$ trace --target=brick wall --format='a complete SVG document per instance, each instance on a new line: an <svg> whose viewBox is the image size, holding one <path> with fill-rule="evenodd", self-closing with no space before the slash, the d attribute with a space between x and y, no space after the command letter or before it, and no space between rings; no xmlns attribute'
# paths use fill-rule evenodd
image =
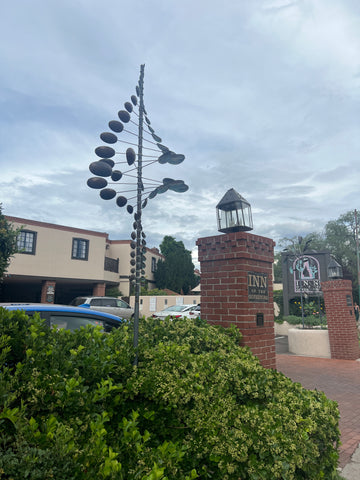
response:
<svg viewBox="0 0 360 480"><path fill-rule="evenodd" d="M105 296L106 284L104 283L98 283L93 286L93 296Z"/></svg>
<svg viewBox="0 0 360 480"><path fill-rule="evenodd" d="M223 235L201 238L197 241L201 271L201 316L210 323L227 327L233 324L240 330L243 335L242 344L249 346L253 353L259 358L262 365L268 368L275 368L275 351L272 269L274 242L270 239L243 232L238 232ZM268 300L264 302L250 302L248 298L248 272L266 274L268 281ZM263 314L264 326L257 326L256 314Z"/></svg>
<svg viewBox="0 0 360 480"><path fill-rule="evenodd" d="M322 282L322 287L324 298L328 327L331 356L331 358L353 360L360 358L360 351L352 298L352 285L350 280L337 279L332 281Z"/></svg>

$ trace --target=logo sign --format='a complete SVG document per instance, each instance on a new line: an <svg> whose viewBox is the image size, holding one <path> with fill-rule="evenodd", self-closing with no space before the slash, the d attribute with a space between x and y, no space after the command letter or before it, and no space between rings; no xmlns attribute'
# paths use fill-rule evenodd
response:
<svg viewBox="0 0 360 480"><path fill-rule="evenodd" d="M269 302L268 279L268 275L264 273L252 272L248 272L248 302Z"/></svg>
<svg viewBox="0 0 360 480"><path fill-rule="evenodd" d="M319 263L317 259L311 256L307 255L302 255L294 260L293 264L290 267L290 272L293 276L294 282L294 291L297 293L318 293L321 291L320 270Z"/></svg>

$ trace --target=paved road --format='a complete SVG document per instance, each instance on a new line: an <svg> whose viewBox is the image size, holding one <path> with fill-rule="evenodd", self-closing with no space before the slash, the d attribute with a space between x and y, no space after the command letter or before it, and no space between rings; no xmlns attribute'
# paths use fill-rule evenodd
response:
<svg viewBox="0 0 360 480"><path fill-rule="evenodd" d="M277 370L283 373L294 381L301 383L304 388L311 389L315 389L323 391L327 397L338 402L340 413L340 420L339 425L341 433L340 462L340 466L343 467L349 462L352 454L354 453L360 442L360 361L340 360L310 357L299 356L288 354L276 354ZM280 347L282 339L278 339L275 344Z"/></svg>

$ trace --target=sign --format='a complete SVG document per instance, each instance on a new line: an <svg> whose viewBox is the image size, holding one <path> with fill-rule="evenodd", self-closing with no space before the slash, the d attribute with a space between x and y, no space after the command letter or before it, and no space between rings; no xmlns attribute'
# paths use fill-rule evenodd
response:
<svg viewBox="0 0 360 480"><path fill-rule="evenodd" d="M264 273L252 272L248 272L248 302L268 302L269 300L268 279L268 275Z"/></svg>
<svg viewBox="0 0 360 480"><path fill-rule="evenodd" d="M294 292L299 293L310 293L316 294L321 291L320 268L318 260L314 257L309 255L302 255L294 260L290 268L290 272L293 276L294 284Z"/></svg>
<svg viewBox="0 0 360 480"><path fill-rule="evenodd" d="M46 290L46 302L48 303L52 303L54 302L55 290L55 286L53 285L47 285Z"/></svg>

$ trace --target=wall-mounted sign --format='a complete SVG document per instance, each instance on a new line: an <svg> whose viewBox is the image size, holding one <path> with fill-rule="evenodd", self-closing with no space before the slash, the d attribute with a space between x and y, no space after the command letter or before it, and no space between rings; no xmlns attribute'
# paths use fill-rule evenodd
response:
<svg viewBox="0 0 360 480"><path fill-rule="evenodd" d="M54 302L55 290L55 286L53 285L47 285L46 292L46 302L48 303L52 303Z"/></svg>
<svg viewBox="0 0 360 480"><path fill-rule="evenodd" d="M248 272L248 302L268 302L269 300L268 277L268 275L264 273L252 272Z"/></svg>

